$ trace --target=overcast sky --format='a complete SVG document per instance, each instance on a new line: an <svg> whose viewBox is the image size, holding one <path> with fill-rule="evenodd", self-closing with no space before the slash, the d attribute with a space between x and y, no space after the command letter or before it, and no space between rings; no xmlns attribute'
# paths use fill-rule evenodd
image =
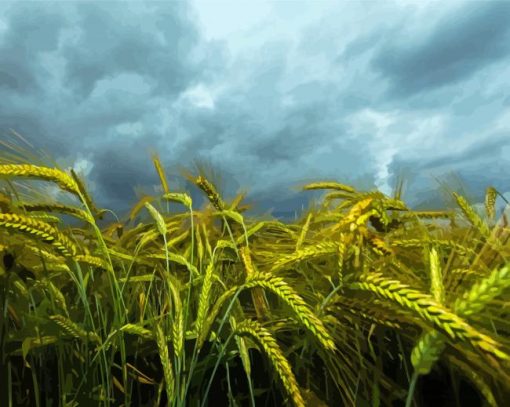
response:
<svg viewBox="0 0 510 407"><path fill-rule="evenodd" d="M222 190L228 198L244 187L261 208L284 212L299 209L308 195L291 188L313 180L330 179L367 189L376 187L389 194L398 174L404 174L408 182L405 198L412 204L434 203L430 190L437 188L436 178L454 172L464 182L473 197L480 199L489 183L503 192L510 192L510 2L484 1L412 1L335 2L321 1L223 1L197 0L189 2L92 2L50 1L0 3L0 137L8 139L11 128L47 152L64 166L76 166L84 175L101 205L121 211L137 199L133 187L143 186L148 193L159 183L151 162L151 153L157 150L170 176L171 188L181 188L180 167L193 168L193 160L207 162L223 176Z"/></svg>

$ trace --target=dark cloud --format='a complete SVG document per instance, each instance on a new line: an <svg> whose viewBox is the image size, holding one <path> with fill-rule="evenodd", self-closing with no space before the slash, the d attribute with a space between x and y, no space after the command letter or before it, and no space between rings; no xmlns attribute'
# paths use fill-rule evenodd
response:
<svg viewBox="0 0 510 407"><path fill-rule="evenodd" d="M502 149L506 146L510 145L510 137L508 132L497 134L492 134L488 137L484 137L467 147L456 151L449 151L445 152L444 156L436 158L426 159L418 165L418 168L425 170L447 166L450 166L459 168L468 167L476 161L482 161L488 164L492 162L497 169L498 163L503 163Z"/></svg>
<svg viewBox="0 0 510 407"><path fill-rule="evenodd" d="M431 205L436 208L443 204L444 198L440 193L438 181L442 180L454 190L461 186L466 187L471 194L473 199L483 200L486 186L491 185L504 192L509 190L508 178L505 168L508 164L504 151L510 147L510 138L507 132L492 134L472 143L467 147L451 151L442 151L440 157L424 157L419 161L410 161L401 156L396 156L391 165L391 173L395 175L403 175L408 182L408 199L415 205L421 208Z"/></svg>
<svg viewBox="0 0 510 407"><path fill-rule="evenodd" d="M170 130L159 123L158 111L166 104L172 107L184 90L201 81L213 78L222 54L216 43L206 42L201 38L190 6L184 3L103 2L51 3L2 3L0 31L0 51L2 55L0 66L0 129L4 138L11 128L29 139L36 148L43 148L52 156L70 165L77 159L86 159L92 167L89 177L102 203L113 208L124 209L134 201L133 186L157 183L152 166L149 149L167 151L176 145L168 135Z"/></svg>
<svg viewBox="0 0 510 407"><path fill-rule="evenodd" d="M462 170L475 181L489 175L499 182L504 177L489 169L492 157L507 163L497 149L505 143L505 130L509 124L503 115L510 91L502 75L495 71L482 78L476 75L494 61L501 61L507 53L509 3L474 3L451 9L428 5L429 18L419 20L423 40L400 36L400 29L416 23L415 8L389 4L365 3L361 6L322 5L321 13L301 4L307 13L297 13L292 6L277 5L275 21L268 12L267 19L217 38L208 34L200 20L200 3L137 2L55 2L0 3L0 133L3 137L12 128L65 165L81 165L100 205L122 212L136 201L135 187L152 194L159 183L150 155L157 150L175 189L191 187L180 175L182 167L194 171L195 162L205 163L219 172L220 188L226 199L234 197L241 187L249 191L248 199L263 212L272 209L282 216L292 216L318 194L297 192L295 186L322 179L337 180L366 190L393 178L402 166L414 168L414 192L431 189L427 173L442 170ZM449 152L437 147L418 152L434 131L439 144L456 138L457 148ZM464 137L477 130L484 135L477 144L468 143ZM217 5L225 8L225 26L237 17L227 13L228 4ZM194 202L200 203L201 192L192 187ZM397 96L419 95L403 104ZM450 93L426 92L445 88L450 83ZM384 92L387 77L392 94Z"/></svg>
<svg viewBox="0 0 510 407"><path fill-rule="evenodd" d="M200 61L193 61L194 52L199 40L198 32L187 13L188 5L178 2L171 2L163 4L123 3L79 3L76 10L77 18L78 38L65 46L61 53L67 59L66 77L68 86L75 87L80 97L87 97L99 80L113 77L121 73L136 73L147 79L154 88L166 95L175 95L186 88L193 80L199 79Z"/></svg>
<svg viewBox="0 0 510 407"><path fill-rule="evenodd" d="M483 68L508 56L510 49L510 3L505 1L495 1L491 2L471 2L453 10L437 23L432 32L423 39L389 39L389 43L381 48L373 58L372 66L390 81L390 94L397 97L405 97L429 91L464 80Z"/></svg>
<svg viewBox="0 0 510 407"><path fill-rule="evenodd" d="M23 94L27 95L40 90L49 74L38 64L42 53L52 51L57 48L59 35L66 23L59 15L36 4L26 4L22 3L18 6L7 9L8 28L5 33L0 39L0 53L2 57L0 68L0 91L6 91L18 95Z"/></svg>

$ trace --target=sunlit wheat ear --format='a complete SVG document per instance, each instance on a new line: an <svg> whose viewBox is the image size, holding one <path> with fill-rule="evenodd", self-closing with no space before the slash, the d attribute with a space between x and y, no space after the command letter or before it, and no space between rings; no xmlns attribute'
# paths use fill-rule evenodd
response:
<svg viewBox="0 0 510 407"><path fill-rule="evenodd" d="M411 354L411 361L415 370L419 374L428 374L440 356L445 347L445 345L439 333L435 331L428 331L420 337ZM442 278L441 267L438 254L436 249L432 248L429 253L431 288L431 292L435 300L440 304L444 303L444 291Z"/></svg>
<svg viewBox="0 0 510 407"><path fill-rule="evenodd" d="M175 379L173 372L172 364L169 355L168 346L162 329L159 323L156 327L156 340L159 352L160 360L162 364L164 377L166 387L167 396L169 401L174 401Z"/></svg>
<svg viewBox="0 0 510 407"><path fill-rule="evenodd" d="M445 347L445 343L440 334L436 331L428 331L419 338L411 353L411 361L414 369L418 374L423 375L428 374L441 355Z"/></svg>
<svg viewBox="0 0 510 407"><path fill-rule="evenodd" d="M447 240L433 239L429 241L436 246L448 249L453 249L460 254L464 256L467 255L471 256L477 254L474 250L470 248L460 244L452 240ZM391 241L391 246L395 247L404 248L423 248L423 241L420 239L407 239L403 240L398 239Z"/></svg>
<svg viewBox="0 0 510 407"><path fill-rule="evenodd" d="M486 188L485 201L485 207L487 215L490 220L494 220L495 216L495 205L498 192L494 187L490 186Z"/></svg>
<svg viewBox="0 0 510 407"><path fill-rule="evenodd" d="M358 219L364 212L368 210L369 206L373 203L374 199L371 197L367 197L367 198L360 200L353 205L344 219L342 223L344 224L348 224L356 221L359 225Z"/></svg>
<svg viewBox="0 0 510 407"><path fill-rule="evenodd" d="M291 254L282 256L276 261L271 269L272 274L273 273L284 268L289 267L300 262L316 258L327 255L331 255L337 253L338 248L338 244L333 242L323 242L316 245L312 246L305 247L298 250Z"/></svg>
<svg viewBox="0 0 510 407"><path fill-rule="evenodd" d="M507 265L499 269L494 270L489 276L476 283L467 291L461 297L457 299L454 305L454 309L459 315L466 316L470 316L479 312L493 300L504 292L510 288L510 265Z"/></svg>
<svg viewBox="0 0 510 407"><path fill-rule="evenodd" d="M305 239L308 232L311 220L314 214L310 213L307 217L305 223L302 228L298 239L296 243L296 251L299 250Z"/></svg>
<svg viewBox="0 0 510 407"><path fill-rule="evenodd" d="M248 279L244 285L240 286L234 286L227 290L217 299L203 324L198 325L202 328L198 333L198 346L201 347L208 336L212 326L224 304L235 295L238 290L251 289L260 287L273 293L293 310L296 318L319 342L327 350L333 351L337 348L330 334L322 322L311 310L301 297L281 278L268 273L257 272Z"/></svg>
<svg viewBox="0 0 510 407"><path fill-rule="evenodd" d="M436 248L432 248L429 253L430 272L431 286L431 292L435 300L440 303L444 303L444 295L443 280L440 261Z"/></svg>
<svg viewBox="0 0 510 407"><path fill-rule="evenodd" d="M485 223L470 205L465 198L460 195L456 193L452 193L454 197L462 211L465 216L469 221L479 232L484 238L489 238L490 234L490 230Z"/></svg>
<svg viewBox="0 0 510 407"><path fill-rule="evenodd" d="M184 321L183 312L180 306L178 310L177 309L172 329L172 338L175 358L178 359L181 357L184 349Z"/></svg>
<svg viewBox="0 0 510 407"><path fill-rule="evenodd" d="M236 342L238 347L239 353L243 367L248 378L250 378L251 374L251 364L246 338L242 338L241 336L236 336ZM236 332L235 331L237 326L237 320L232 316L230 316L229 321L231 325L232 331Z"/></svg>
<svg viewBox="0 0 510 407"><path fill-rule="evenodd" d="M202 261L203 263L204 253L204 246L202 242L202 239L199 226L197 225L196 224L195 229L196 244L198 256L201 265Z"/></svg>
<svg viewBox="0 0 510 407"><path fill-rule="evenodd" d="M50 244L67 257L74 256L77 252L76 246L62 233L51 225L41 221L32 219L26 216L16 214L0 213L0 227L16 232L26 233L34 238Z"/></svg>
<svg viewBox="0 0 510 407"><path fill-rule="evenodd" d="M89 255L77 255L73 258L78 262L83 263L99 268L106 270L109 270L110 267L108 262L104 261L102 258Z"/></svg>
<svg viewBox="0 0 510 407"><path fill-rule="evenodd" d="M323 182L317 182L308 184L303 187L303 190L334 189L332 190L342 191L350 193L355 193L356 191L353 187L339 183L335 182L331 182L325 181Z"/></svg>
<svg viewBox="0 0 510 407"><path fill-rule="evenodd" d="M184 193L166 193L163 197L164 199L172 201L181 203L189 209L192 209L192 199L188 194Z"/></svg>
<svg viewBox="0 0 510 407"><path fill-rule="evenodd" d="M209 200L215 208L219 211L223 211L225 208L225 204L221 198L214 185L210 182L203 176L199 176L195 181L196 185L205 192Z"/></svg>
<svg viewBox="0 0 510 407"><path fill-rule="evenodd" d="M415 217L427 219L436 219L449 218L453 215L451 213L443 211L409 211L411 212L403 213L402 212L401 217L406 218L415 218Z"/></svg>
<svg viewBox="0 0 510 407"><path fill-rule="evenodd" d="M164 194L168 194L170 192L167 180L164 169L162 165L158 155L154 154L152 157L153 162L159 177L163 190Z"/></svg>
<svg viewBox="0 0 510 407"><path fill-rule="evenodd" d="M43 212L55 212L70 215L90 223L93 223L94 221L88 213L81 209L65 205L59 204L33 204L23 203L22 207L25 211L30 212L40 211Z"/></svg>
<svg viewBox="0 0 510 407"><path fill-rule="evenodd" d="M17 177L37 179L49 181L57 183L62 189L78 196L80 195L79 189L73 178L63 171L57 169L27 164L7 164L3 165L0 165L0 176L9 177Z"/></svg>
<svg viewBox="0 0 510 407"><path fill-rule="evenodd" d="M203 325L206 319L207 314L209 307L209 303L210 295L213 279L214 267L214 263L212 258L206 269L202 285L202 288L199 299L198 310L196 324L197 335L201 335L203 330Z"/></svg>
<svg viewBox="0 0 510 407"><path fill-rule="evenodd" d="M268 315L268 307L264 293L261 288L254 288L252 292L252 299L258 319L261 320ZM255 274L256 272L253 265L249 247L243 246L240 250L241 256L245 269L247 278L249 278Z"/></svg>
<svg viewBox="0 0 510 407"><path fill-rule="evenodd" d="M149 212L155 221L157 226L158 230L162 236L166 236L168 232L168 230L165 222L163 217L157 209L153 207L150 203L146 202L145 205L146 208Z"/></svg>
<svg viewBox="0 0 510 407"><path fill-rule="evenodd" d="M461 318L444 307L432 298L431 296L410 288L406 285L398 281L386 278L377 273L360 275L358 282L352 283L348 286L353 289L359 289L369 291L377 295L378 297L387 299L397 303L403 307L412 310L424 320L429 322L433 327L437 329L454 340L459 340L467 343L486 356L501 361L510 361L510 356L501 350L502 345L490 337L478 331Z"/></svg>
<svg viewBox="0 0 510 407"><path fill-rule="evenodd" d="M335 350L336 346L330 334L320 319L315 315L304 301L284 280L269 273L265 273L257 272L248 278L246 282L243 286L245 288L251 288L260 287L270 291L276 295L294 311L296 317L318 340L327 350Z"/></svg>
<svg viewBox="0 0 510 407"><path fill-rule="evenodd" d="M288 361L283 354L276 341L268 330L264 328L257 322L249 320L245 320L236 326L235 334L241 336L249 336L253 339L260 345L271 362L278 375L283 384L285 389L291 398L295 406L304 407L305 404L295 377Z"/></svg>
<svg viewBox="0 0 510 407"><path fill-rule="evenodd" d="M149 330L138 324L133 324L129 323L124 325L120 328L120 331L134 335L136 335L146 339L153 339L154 337L154 333Z"/></svg>
<svg viewBox="0 0 510 407"><path fill-rule="evenodd" d="M87 189L83 180L76 173L73 169L70 169L71 175L76 184L77 188L80 193L80 197L86 205L90 211L92 213L96 215L101 219L106 211L104 210L99 210L94 203Z"/></svg>

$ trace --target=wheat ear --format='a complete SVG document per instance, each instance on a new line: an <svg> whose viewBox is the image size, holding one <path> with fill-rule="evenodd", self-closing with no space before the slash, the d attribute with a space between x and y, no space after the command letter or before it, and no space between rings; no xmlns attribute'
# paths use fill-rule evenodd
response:
<svg viewBox="0 0 510 407"><path fill-rule="evenodd" d="M76 246L62 233L52 226L44 222L37 220L35 220L23 215L4 213L0 213L0 227L19 232L27 233L43 241L52 245L66 257L74 256L77 252Z"/></svg>
<svg viewBox="0 0 510 407"><path fill-rule="evenodd" d="M502 292L510 287L510 265L507 265L499 269L495 270L487 277L476 283L460 298L456 300L454 307L455 311L460 315L465 316L470 316L479 312L491 301L502 293Z"/></svg>
<svg viewBox="0 0 510 407"><path fill-rule="evenodd" d="M167 397L170 402L174 400L175 378L173 372L172 364L170 359L169 354L167 343L162 329L159 323L156 327L156 340L159 352L159 356L162 364L164 376L166 387Z"/></svg>
<svg viewBox="0 0 510 407"><path fill-rule="evenodd" d="M102 258L89 255L76 255L74 259L78 262L84 263L95 267L104 269L105 270L109 270L110 267L108 263L102 259Z"/></svg>
<svg viewBox="0 0 510 407"><path fill-rule="evenodd" d="M214 265L213 259L212 258L206 269L202 285L202 289L200 294L198 308L196 323L196 327L197 333L200 336L203 330L203 325L206 319L206 315L209 307L210 294L212 286L213 279Z"/></svg>
<svg viewBox="0 0 510 407"><path fill-rule="evenodd" d="M32 178L55 182L63 189L78 196L80 196L79 188L73 178L63 171L57 169L27 164L5 164L0 166L0 176Z"/></svg>
<svg viewBox="0 0 510 407"><path fill-rule="evenodd" d="M415 371L419 374L428 374L435 363L441 354L444 348L444 343L437 332L433 331L429 331L422 335L413 349L411 353L411 361ZM444 303L444 290L439 258L436 248L432 248L429 253L430 270L431 280L431 292L435 300L439 303Z"/></svg>
<svg viewBox="0 0 510 407"><path fill-rule="evenodd" d="M155 167L159 177L163 190L164 193L167 194L170 192L167 180L164 169L162 165L158 155L154 154L152 158Z"/></svg>
<svg viewBox="0 0 510 407"><path fill-rule="evenodd" d="M56 212L65 214L70 215L90 223L93 223L94 221L88 213L81 209L65 205L59 204L33 204L23 203L22 206L25 211L31 212L35 211L52 212Z"/></svg>
<svg viewBox="0 0 510 407"><path fill-rule="evenodd" d="M492 272L488 277L473 285L471 289L455 302L453 309L461 317L473 315L479 312L491 301L499 295L510 286L510 266L506 266ZM412 362L419 374L428 374L434 364L438 359L445 346L444 342L440 334L434 331L430 331L422 336L413 350L411 357Z"/></svg>
<svg viewBox="0 0 510 407"><path fill-rule="evenodd" d="M464 214L469 221L479 232L484 238L489 238L490 234L490 230L485 223L470 205L465 198L458 194L457 193L453 193L454 198Z"/></svg>
<svg viewBox="0 0 510 407"><path fill-rule="evenodd" d="M354 193L356 192L354 188L350 186L342 184L337 182L332 182L325 181L321 182L317 182L308 184L303 187L303 190L311 190L326 189L330 189L338 191L342 191L350 193Z"/></svg>
<svg viewBox="0 0 510 407"><path fill-rule="evenodd" d="M498 193L498 192L494 187L490 186L486 188L485 201L485 207L487 215L490 220L493 220L495 216L495 205Z"/></svg>
<svg viewBox="0 0 510 407"><path fill-rule="evenodd" d="M327 255L332 255L337 253L338 249L338 244L331 242L323 242L316 245L302 248L289 255L282 256L276 261L271 269L271 273L275 273L277 271L303 261L312 259Z"/></svg>
<svg viewBox="0 0 510 407"><path fill-rule="evenodd" d="M268 330L263 327L257 322L249 320L245 320L236 326L235 334L241 336L249 336L259 343L271 362L279 376L287 392L291 398L295 406L300 407L304 407L305 404L295 377L288 361L283 354L276 341Z"/></svg>
<svg viewBox="0 0 510 407"><path fill-rule="evenodd" d="M268 315L268 308L265 296L263 290L259 287L253 289L252 293L252 299L258 319L261 320ZM243 246L240 250L241 257L246 271L246 275L248 279L256 273L253 265L251 256L249 248L247 246Z"/></svg>
<svg viewBox="0 0 510 407"><path fill-rule="evenodd" d="M250 277L243 286L245 288L261 287L272 292L276 295L293 310L297 318L319 341L327 350L334 350L336 347L334 341L322 322L310 309L304 301L282 278L266 273L257 272Z"/></svg>
<svg viewBox="0 0 510 407"><path fill-rule="evenodd" d="M54 315L49 317L53 321L58 325L67 333L71 336L75 338L84 339L88 339L98 343L102 341L96 333L92 332L87 332L75 323L69 319L63 316L59 315Z"/></svg>
<svg viewBox="0 0 510 407"><path fill-rule="evenodd" d="M209 200L218 211L222 211L226 208L225 204L221 198L214 185L210 182L203 176L199 176L195 181L196 185L205 192Z"/></svg>
<svg viewBox="0 0 510 407"><path fill-rule="evenodd" d="M70 169L71 175L76 184L77 189L81 195L79 197L90 211L92 213L97 215L102 220L103 214L107 211L103 210L99 210L94 203L86 187L84 182L76 173L73 169ZM94 222L92 219L92 223Z"/></svg>
<svg viewBox="0 0 510 407"><path fill-rule="evenodd" d="M377 273L372 274L362 274L358 282L350 284L350 288L369 291L381 298L388 299L397 303L403 307L414 311L426 321L430 323L437 329L453 339L466 342L486 356L494 357L498 360L506 361L510 360L510 356L500 350L501 346L499 343L490 337L479 332L460 317L444 307L432 298L431 296L410 288L406 285L398 281L388 279Z"/></svg>

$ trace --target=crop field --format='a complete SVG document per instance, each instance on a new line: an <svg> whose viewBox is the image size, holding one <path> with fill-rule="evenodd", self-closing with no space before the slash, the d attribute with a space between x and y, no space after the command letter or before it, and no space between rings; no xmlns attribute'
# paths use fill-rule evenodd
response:
<svg viewBox="0 0 510 407"><path fill-rule="evenodd" d="M123 220L113 212L99 207L88 191L86 180L74 171L17 159L5 153L0 162L0 406L343 406L379 406L474 405L503 406L510 398L510 251L508 219L495 205L506 201L495 188L488 186L483 211L472 205L464 195L451 191L449 204L442 211L412 211L401 198L401 183L390 196L329 180L303 185L303 194L320 191L323 195L300 218L287 222L268 217L248 217L244 194L225 198L205 173L188 177L208 200L198 208L189 191L173 191L158 156L153 156L154 170L161 182L161 195L143 196ZM61 192L48 195L48 186Z"/></svg>

